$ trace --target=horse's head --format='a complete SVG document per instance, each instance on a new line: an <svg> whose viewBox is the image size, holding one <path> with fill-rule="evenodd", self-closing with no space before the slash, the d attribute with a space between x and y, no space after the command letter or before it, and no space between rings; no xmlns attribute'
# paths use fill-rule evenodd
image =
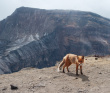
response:
<svg viewBox="0 0 110 93"><path fill-rule="evenodd" d="M83 65L81 64L84 63L84 56L77 56L79 64L79 65Z"/></svg>

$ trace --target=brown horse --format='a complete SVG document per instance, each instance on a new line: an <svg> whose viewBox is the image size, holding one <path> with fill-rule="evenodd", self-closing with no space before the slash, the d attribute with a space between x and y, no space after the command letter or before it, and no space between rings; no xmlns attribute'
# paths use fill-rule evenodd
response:
<svg viewBox="0 0 110 93"><path fill-rule="evenodd" d="M58 69L58 73L63 65L63 73L66 66L67 68L68 73L69 71L68 67L72 64L76 64L76 75L78 75L78 66L80 66L80 73L83 74L82 71L82 63L84 63L84 56L78 56L74 54L68 54L64 57L63 58L63 59L61 63L59 64Z"/></svg>

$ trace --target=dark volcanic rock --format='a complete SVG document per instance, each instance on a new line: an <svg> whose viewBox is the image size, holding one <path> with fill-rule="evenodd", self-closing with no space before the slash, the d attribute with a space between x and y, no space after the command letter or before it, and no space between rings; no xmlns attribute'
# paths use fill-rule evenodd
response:
<svg viewBox="0 0 110 93"><path fill-rule="evenodd" d="M0 72L1 74L5 73L9 73L17 71L25 67L35 67L40 68L47 67L55 65L55 64L57 60L61 60L63 56L67 53L72 53L80 55L95 55L93 54L100 55L106 55L110 54L110 43L109 39L110 35L110 20L93 13L89 12L76 11L64 10L52 10L36 9L24 7L23 7L16 9L14 13L10 16L0 22L0 58L1 56L0 63Z"/></svg>

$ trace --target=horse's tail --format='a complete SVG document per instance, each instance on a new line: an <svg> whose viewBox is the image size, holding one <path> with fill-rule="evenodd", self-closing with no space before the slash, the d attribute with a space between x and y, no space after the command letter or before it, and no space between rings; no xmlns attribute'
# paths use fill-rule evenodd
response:
<svg viewBox="0 0 110 93"><path fill-rule="evenodd" d="M65 63L64 58L60 64L59 64L58 68L58 72L60 72L61 68L64 64Z"/></svg>

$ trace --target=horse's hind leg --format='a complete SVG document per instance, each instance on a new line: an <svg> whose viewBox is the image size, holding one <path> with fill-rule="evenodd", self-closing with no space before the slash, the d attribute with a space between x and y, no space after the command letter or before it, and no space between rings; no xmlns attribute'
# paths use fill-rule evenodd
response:
<svg viewBox="0 0 110 93"><path fill-rule="evenodd" d="M67 71L70 72L68 68L68 65L67 67Z"/></svg>
<svg viewBox="0 0 110 93"><path fill-rule="evenodd" d="M65 69L66 66L64 64L63 69L63 73L65 73L64 69Z"/></svg>

